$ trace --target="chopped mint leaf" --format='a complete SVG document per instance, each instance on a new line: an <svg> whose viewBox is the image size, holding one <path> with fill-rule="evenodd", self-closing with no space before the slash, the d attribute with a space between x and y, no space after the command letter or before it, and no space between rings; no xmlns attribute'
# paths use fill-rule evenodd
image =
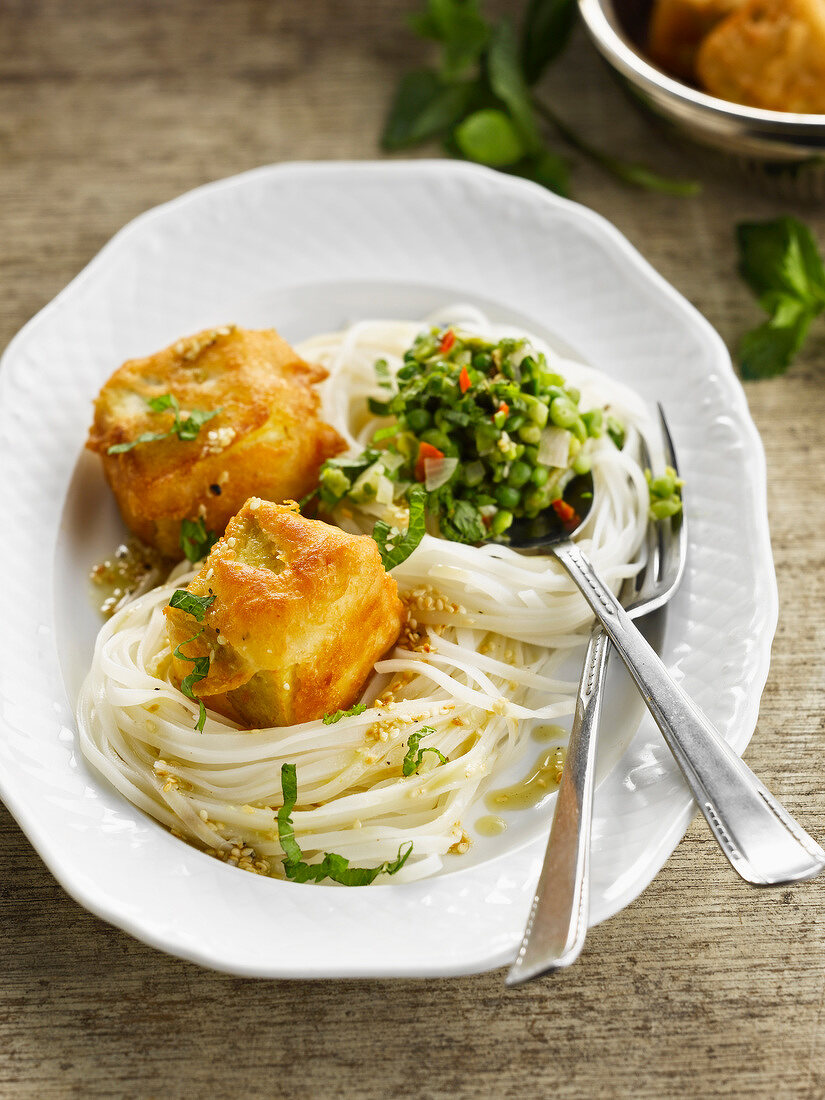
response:
<svg viewBox="0 0 825 1100"><path fill-rule="evenodd" d="M369 885L382 873L393 875L403 866L413 849L412 841L405 847L401 845L395 860L386 862L375 868L350 867L349 860L339 854L325 853L321 861L315 865L304 862L302 850L296 840L291 815L297 800L297 772L294 764L284 763L281 770L282 791L284 802L277 815L279 841L285 854L284 871L287 878L296 882L319 882L326 878L347 886L360 886Z"/></svg>
<svg viewBox="0 0 825 1100"><path fill-rule="evenodd" d="M185 420L181 421L179 404L177 399L171 392L147 399L146 403L152 412L159 413L170 410L174 413L174 420L171 428L163 432L145 432L131 442L113 445L108 448L107 454L118 454L128 452L139 444L158 441L176 434L181 441L190 441L195 439L203 425L223 410L219 408L211 411L193 410L189 413Z"/></svg>
<svg viewBox="0 0 825 1100"><path fill-rule="evenodd" d="M434 728L424 725L416 732L411 734L407 742L407 752L402 763L402 773L406 778L415 773L420 766L425 753L430 752L437 756L442 764L448 762L446 757L437 749L432 747L419 748L420 742L424 736L435 732Z"/></svg>
<svg viewBox="0 0 825 1100"><path fill-rule="evenodd" d="M205 558L218 539L217 533L206 530L203 518L199 518L195 520L185 519L181 521L180 545L187 559L193 563Z"/></svg>
<svg viewBox="0 0 825 1100"><path fill-rule="evenodd" d="M322 721L326 725L334 724L346 717L358 715L362 713L366 710L366 704L361 703L357 703L347 710L340 709L332 713L323 715Z"/></svg>
<svg viewBox="0 0 825 1100"><path fill-rule="evenodd" d="M425 533L425 511L426 491L418 484L409 489L409 519L407 531L403 535L395 528L380 520L375 523L372 536L378 546L384 567L388 571L405 561L413 552L421 541Z"/></svg>
<svg viewBox="0 0 825 1100"><path fill-rule="evenodd" d="M198 633L176 647L172 655L178 659L192 663L195 667L183 680L181 684L181 691L186 697L199 704L199 717L195 727L199 731L203 731L206 715L206 710L202 699L193 692L193 686L207 677L210 665L210 659L208 655L197 657L189 657L182 652L182 647L194 641L205 632L202 628Z"/></svg>
<svg viewBox="0 0 825 1100"><path fill-rule="evenodd" d="M204 596L197 596L187 591L178 589L174 592L169 602L170 607L181 609L186 613L192 615L199 623L203 622L206 609L215 601L216 596L212 595Z"/></svg>

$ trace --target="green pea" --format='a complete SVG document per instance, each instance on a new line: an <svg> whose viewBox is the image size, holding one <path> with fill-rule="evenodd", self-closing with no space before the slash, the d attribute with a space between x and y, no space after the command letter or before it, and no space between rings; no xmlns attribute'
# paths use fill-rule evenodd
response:
<svg viewBox="0 0 825 1100"><path fill-rule="evenodd" d="M661 498L669 498L674 494L676 487L675 478L669 475L663 475L653 480L650 485L651 494Z"/></svg>
<svg viewBox="0 0 825 1100"><path fill-rule="evenodd" d="M512 464L508 478L508 483L511 487L520 488L526 484L530 479L531 475L531 469L529 465L523 461L518 460Z"/></svg>
<svg viewBox="0 0 825 1100"><path fill-rule="evenodd" d="M556 397L550 407L550 418L556 426L567 429L572 429L574 425L579 419L578 413L574 405L565 397Z"/></svg>
<svg viewBox="0 0 825 1100"><path fill-rule="evenodd" d="M492 521L491 530L494 535L500 535L510 527L513 521L514 517L511 511L503 509L497 512Z"/></svg>
<svg viewBox="0 0 825 1100"><path fill-rule="evenodd" d="M531 480L536 487L541 487L546 484L550 476L550 472L547 466L541 465L535 465L531 472Z"/></svg>
<svg viewBox="0 0 825 1100"><path fill-rule="evenodd" d="M492 358L488 353L480 352L473 356L472 365L481 372L486 373L492 364Z"/></svg>
<svg viewBox="0 0 825 1100"><path fill-rule="evenodd" d="M419 434L426 430L432 422L432 418L429 412L423 408L413 408L406 415L407 424L414 433Z"/></svg>
<svg viewBox="0 0 825 1100"><path fill-rule="evenodd" d="M660 520L677 515L681 511L682 505L679 499L674 497L670 499L657 501L650 506L650 513L655 519Z"/></svg>
<svg viewBox="0 0 825 1100"><path fill-rule="evenodd" d="M579 454L573 462L572 467L576 474L583 475L589 473L592 467L592 462L590 457L586 454Z"/></svg>
<svg viewBox="0 0 825 1100"><path fill-rule="evenodd" d="M530 424L519 428L519 437L524 443L535 445L541 440L541 428L536 424Z"/></svg>
<svg viewBox="0 0 825 1100"><path fill-rule="evenodd" d="M517 508L521 500L521 495L518 490L506 485L501 485L496 489L495 496L497 503L503 508L511 510Z"/></svg>
<svg viewBox="0 0 825 1100"><path fill-rule="evenodd" d="M573 404L578 405L581 397L580 391L576 388L571 386L566 386L566 392L570 400Z"/></svg>
<svg viewBox="0 0 825 1100"><path fill-rule="evenodd" d="M545 509L550 503L550 496L545 488L540 489L536 489L526 494L524 498L524 506L526 510L537 513Z"/></svg>
<svg viewBox="0 0 825 1100"><path fill-rule="evenodd" d="M581 443L585 442L588 437L587 429L583 421L580 417L577 417L575 421L571 424L569 429L575 438Z"/></svg>
<svg viewBox="0 0 825 1100"><path fill-rule="evenodd" d="M544 402L539 400L530 400L528 407L528 414L531 420L540 428L546 426L549 413L548 405Z"/></svg>

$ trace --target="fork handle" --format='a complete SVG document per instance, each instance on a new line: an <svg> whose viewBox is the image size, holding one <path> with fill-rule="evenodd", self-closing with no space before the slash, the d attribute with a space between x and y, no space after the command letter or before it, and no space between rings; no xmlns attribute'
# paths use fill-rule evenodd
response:
<svg viewBox="0 0 825 1100"><path fill-rule="evenodd" d="M506 979L508 986L525 982L548 970L568 966L578 958L584 944L588 926L590 885L589 881L590 843L595 767L596 735L602 701L609 642L604 630L597 624L591 633L585 657L572 728L544 862L519 953Z"/></svg>
<svg viewBox="0 0 825 1100"><path fill-rule="evenodd" d="M772 885L812 878L825 868L825 853L781 806L680 687L577 545L568 540L555 545L552 551L577 584L621 656L682 771L689 786L718 843L735 870L747 881L756 885Z"/></svg>

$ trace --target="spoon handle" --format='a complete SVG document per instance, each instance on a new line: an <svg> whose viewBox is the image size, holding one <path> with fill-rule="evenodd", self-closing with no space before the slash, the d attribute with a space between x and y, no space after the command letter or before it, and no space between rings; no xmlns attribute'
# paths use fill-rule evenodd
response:
<svg viewBox="0 0 825 1100"><path fill-rule="evenodd" d="M568 966L577 959L583 947L588 927L590 842L595 768L596 733L601 707L609 641L604 631L598 625L592 632L586 653L576 706L576 710L543 866L519 953L506 979L508 986L525 982L548 970Z"/></svg>
<svg viewBox="0 0 825 1100"><path fill-rule="evenodd" d="M756 885L772 885L812 878L825 869L825 853L785 810L721 736L673 678L577 545L568 540L552 546L552 551L571 576L597 616L628 669L678 763L697 802L721 848L736 871L747 881Z"/></svg>

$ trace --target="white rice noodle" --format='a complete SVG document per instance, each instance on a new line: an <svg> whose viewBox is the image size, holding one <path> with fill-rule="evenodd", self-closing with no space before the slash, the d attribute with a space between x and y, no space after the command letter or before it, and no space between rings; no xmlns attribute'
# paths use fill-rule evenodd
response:
<svg viewBox="0 0 825 1100"><path fill-rule="evenodd" d="M225 860L264 873L282 875L282 850L278 841L277 812L282 803L281 764L296 765L299 803L293 813L296 837L309 862L330 850L368 867L396 857L400 846L412 842L412 855L391 882L416 879L439 871L448 852L466 847L463 821L498 772L525 750L530 731L537 722L560 719L573 713L575 684L557 676L557 669L586 639L592 620L587 606L561 568L544 556L524 556L502 545L465 546L429 535L393 574L430 649L396 649L379 663L363 698L373 704L363 713L326 726L320 720L290 727L247 731L210 711L202 733L195 729L199 708L173 684L162 611L174 590L190 578L183 565L168 583L125 606L101 630L79 704L80 740L85 757L131 802L186 839ZM606 407L627 425L627 445L620 453L607 437L594 442L594 504L579 542L614 589L638 571L647 517L647 485L635 453L640 433L658 463L662 459L649 411L635 394L603 374L554 354L540 339L491 324L475 307L457 306L439 312L424 323L453 323L485 336L524 335L582 395L581 408ZM325 365L330 377L322 386L323 413L357 453L385 421L367 413L367 397L386 400L373 366L382 357L394 376L422 324L408 321L362 321L343 332L311 339L296 349L303 357ZM336 519L346 530L369 533L377 517L403 526L404 510L389 502L375 502L361 510L339 509ZM411 732L430 726L419 747L436 748L449 762L425 751L417 773L404 777L401 769ZM388 684L393 696L380 700Z"/></svg>

